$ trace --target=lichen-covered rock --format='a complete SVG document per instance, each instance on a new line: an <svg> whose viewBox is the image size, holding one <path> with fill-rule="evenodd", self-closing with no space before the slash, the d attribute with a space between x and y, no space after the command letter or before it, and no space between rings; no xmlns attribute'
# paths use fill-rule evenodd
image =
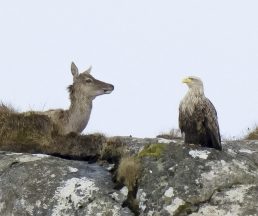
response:
<svg viewBox="0 0 258 216"><path fill-rule="evenodd" d="M220 191L216 191L211 198L209 202L200 205L198 212L190 215L195 216L218 215L224 216L227 215L229 216L232 215L257 215L258 209L257 199L258 199L258 185L247 184L243 185L239 185L235 185L230 188L226 188Z"/></svg>
<svg viewBox="0 0 258 216"><path fill-rule="evenodd" d="M180 216L188 215L197 216L233 216L258 215L258 141L239 141L223 143L223 151L191 145L185 146L182 140L150 139L140 139L129 137L119 137L119 143L126 147L126 154L133 157L139 161L141 170L133 189L133 197L137 198L133 204L138 206L131 205L131 212L124 204L132 189L124 187L120 190L115 190L109 170L113 170L116 165L113 166L104 162L92 164L81 161L65 160L51 156L27 154L16 154L5 152L0 152L0 215L8 216L43 215L64 216L68 215L125 216L133 215L132 211L142 216L167 216L171 215ZM126 179L126 171L122 176Z"/></svg>
<svg viewBox="0 0 258 216"><path fill-rule="evenodd" d="M164 216L169 215L188 215L199 216L232 215L236 216L253 215L258 215L258 206L257 202L258 196L258 165L257 161L258 157L258 143L245 141L224 143L222 152L214 149L183 145L179 140L175 143L165 144L166 148L159 157L148 156L141 158L143 174L139 180L137 199L138 197L141 215L153 216L160 215Z"/></svg>
<svg viewBox="0 0 258 216"><path fill-rule="evenodd" d="M122 199L115 199L115 197L124 197L120 191L114 191L110 173L105 169L97 164L88 164L87 162L66 160L50 156L42 155L19 154L15 153L0 152L0 215L9 216L35 216L33 215L41 216L70 216L74 215L83 216L87 215L114 216L128 216L133 215L129 209L121 207L122 203Z"/></svg>

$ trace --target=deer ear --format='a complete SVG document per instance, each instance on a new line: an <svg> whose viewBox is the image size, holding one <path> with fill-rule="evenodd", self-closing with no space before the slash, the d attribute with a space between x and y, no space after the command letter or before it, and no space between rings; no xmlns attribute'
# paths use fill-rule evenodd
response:
<svg viewBox="0 0 258 216"><path fill-rule="evenodd" d="M86 72L89 73L91 73L92 67L91 65L87 70Z"/></svg>
<svg viewBox="0 0 258 216"><path fill-rule="evenodd" d="M77 77L79 74L78 68L77 67L73 61L71 64L71 72L73 76L73 77Z"/></svg>

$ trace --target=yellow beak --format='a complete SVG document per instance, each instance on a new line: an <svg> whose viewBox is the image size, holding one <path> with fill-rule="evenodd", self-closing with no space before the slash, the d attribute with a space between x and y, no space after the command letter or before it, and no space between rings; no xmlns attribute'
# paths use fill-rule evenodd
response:
<svg viewBox="0 0 258 216"><path fill-rule="evenodd" d="M189 78L184 78L182 81L182 83L190 83L192 80Z"/></svg>

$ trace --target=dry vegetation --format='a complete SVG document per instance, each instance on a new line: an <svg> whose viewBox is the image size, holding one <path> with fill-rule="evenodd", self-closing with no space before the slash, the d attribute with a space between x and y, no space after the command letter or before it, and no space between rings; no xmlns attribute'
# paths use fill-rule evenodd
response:
<svg viewBox="0 0 258 216"><path fill-rule="evenodd" d="M17 151L24 152L30 148L35 147L36 152L38 146L45 146L52 142L52 137L55 132L55 127L48 117L41 115L26 115L18 113L10 109L7 106L3 105L0 108L0 130L1 150Z"/></svg>
<svg viewBox="0 0 258 216"><path fill-rule="evenodd" d="M103 135L99 134L88 135L83 136L75 134L61 135L57 134L57 129L54 123L46 116L33 113L18 113L12 108L1 103L0 108L0 150L5 151L33 153L42 153L75 159L89 159L100 154L102 148L102 144L105 143L106 139Z"/></svg>
<svg viewBox="0 0 258 216"><path fill-rule="evenodd" d="M157 138L172 139L181 139L182 137L182 135L180 129L171 129L169 132L165 133L161 133L161 134L157 136Z"/></svg>
<svg viewBox="0 0 258 216"><path fill-rule="evenodd" d="M110 138L107 138L106 142L103 145L103 147L101 153L101 158L102 160L106 160L111 163L118 163L121 158L125 155L125 145L123 141L120 137L114 137Z"/></svg>
<svg viewBox="0 0 258 216"><path fill-rule="evenodd" d="M132 191L137 184L137 181L140 175L140 163L138 159L134 157L125 157L123 158L122 158L119 164L117 178L117 180L123 182L127 187L129 191Z"/></svg>
<svg viewBox="0 0 258 216"><path fill-rule="evenodd" d="M258 126L255 126L254 129L253 129L250 131L248 133L245 138L249 140L258 140Z"/></svg>
<svg viewBox="0 0 258 216"><path fill-rule="evenodd" d="M117 181L119 182L123 182L124 185L128 187L128 192L127 199L124 201L123 206L127 206L128 207L133 211L135 215L139 215L139 204L136 198L137 194L138 186L138 180L140 177L141 171L141 167L139 159L135 157L123 157L120 162L119 165L117 173Z"/></svg>

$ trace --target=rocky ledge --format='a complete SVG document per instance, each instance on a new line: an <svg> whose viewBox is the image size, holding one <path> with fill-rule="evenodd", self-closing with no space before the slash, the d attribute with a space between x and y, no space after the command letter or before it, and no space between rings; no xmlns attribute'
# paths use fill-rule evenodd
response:
<svg viewBox="0 0 258 216"><path fill-rule="evenodd" d="M212 149L190 146L186 147L178 142L173 142L167 145L166 149L160 158L146 157L142 159L143 172L139 182L137 197L139 201L141 215L155 216L158 215L167 216L165 215L220 216L231 215L237 216L258 215L258 206L257 202L258 196L258 142L249 142L242 141L238 142L232 142L224 143L222 152Z"/></svg>
<svg viewBox="0 0 258 216"><path fill-rule="evenodd" d="M105 216L116 215L134 215L126 208L122 208L121 206L124 195L119 191L114 191L110 173L102 167L96 164L89 164L86 162L67 160L45 155L33 154L35 155L0 152L0 215L7 216L36 216L60 216L65 215L69 216L78 215L101 215ZM121 197L119 200L117 197Z"/></svg>
<svg viewBox="0 0 258 216"><path fill-rule="evenodd" d="M35 154L0 152L0 215L11 216L35 215L68 216L75 215L120 216L135 215L149 216L168 215L217 216L232 215L237 216L258 215L258 141L236 141L223 143L223 151L195 146L185 146L181 140L151 139L140 139L128 137L120 137L121 142L126 147L128 152L140 161L141 171L134 188L136 196L137 209L130 209L124 206L128 190L125 186L118 190L111 178L113 174L109 171L111 165L99 160L96 164L83 161L68 160L40 154Z"/></svg>

